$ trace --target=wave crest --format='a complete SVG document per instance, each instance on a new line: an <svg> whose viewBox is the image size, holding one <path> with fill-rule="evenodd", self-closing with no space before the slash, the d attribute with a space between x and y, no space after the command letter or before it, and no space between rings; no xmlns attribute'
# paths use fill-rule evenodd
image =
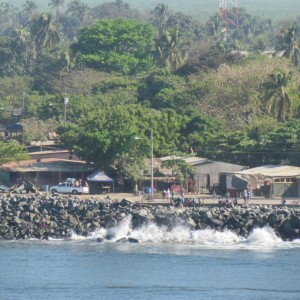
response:
<svg viewBox="0 0 300 300"><path fill-rule="evenodd" d="M150 244L166 243L198 246L206 248L218 248L255 249L285 248L293 246L300 247L300 241L287 242L283 242L281 238L277 236L272 228L267 227L254 229L252 233L246 238L239 236L232 231L227 230L221 231L217 231L212 229L192 230L181 225L176 226L169 230L163 226L158 226L154 223L150 223L134 230L131 225L131 216L125 218L115 227L107 229L101 228L95 231L86 238L84 238L75 234L72 234L72 240L80 240L84 239L99 240L106 242L110 242L127 241L131 239L135 240L143 244Z"/></svg>

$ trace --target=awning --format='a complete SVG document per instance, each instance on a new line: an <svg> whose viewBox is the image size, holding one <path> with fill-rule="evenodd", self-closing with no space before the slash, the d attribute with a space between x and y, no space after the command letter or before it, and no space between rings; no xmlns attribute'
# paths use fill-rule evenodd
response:
<svg viewBox="0 0 300 300"><path fill-rule="evenodd" d="M114 194L114 180L105 174L105 173L101 171L97 171L91 174L86 177L87 181L96 183L107 182L112 183L113 191Z"/></svg>
<svg viewBox="0 0 300 300"><path fill-rule="evenodd" d="M6 130L10 132L16 132L23 131L23 125L19 123L16 123L6 126Z"/></svg>
<svg viewBox="0 0 300 300"><path fill-rule="evenodd" d="M99 171L97 171L91 174L86 177L88 181L99 182L113 182L113 179L108 176L103 172Z"/></svg>
<svg viewBox="0 0 300 300"><path fill-rule="evenodd" d="M241 177L242 176L234 175L232 178L232 186L235 188L240 189L242 190L247 188L248 182L246 179Z"/></svg>

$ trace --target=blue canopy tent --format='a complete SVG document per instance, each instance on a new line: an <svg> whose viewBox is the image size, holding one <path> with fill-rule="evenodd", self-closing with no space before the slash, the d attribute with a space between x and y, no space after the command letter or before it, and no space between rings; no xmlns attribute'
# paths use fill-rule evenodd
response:
<svg viewBox="0 0 300 300"><path fill-rule="evenodd" d="M109 193L112 186L112 191L114 194L114 180L101 171L97 171L87 176L86 178L89 183L90 189L90 193L102 192L106 192Z"/></svg>

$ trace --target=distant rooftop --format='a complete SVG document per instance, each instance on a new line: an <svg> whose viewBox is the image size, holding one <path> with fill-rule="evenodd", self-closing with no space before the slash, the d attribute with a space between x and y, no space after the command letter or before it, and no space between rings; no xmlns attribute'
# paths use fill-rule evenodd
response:
<svg viewBox="0 0 300 300"><path fill-rule="evenodd" d="M286 166L280 165L264 165L266 166L262 166L245 170L241 171L234 172L234 174L243 175L255 175L260 174L265 176L274 177L300 177L300 167L291 166L285 165Z"/></svg>
<svg viewBox="0 0 300 300"><path fill-rule="evenodd" d="M22 173L27 172L57 172L78 171L76 172L83 171L90 171L94 169L94 166L88 165L85 161L75 160L70 160L54 158L46 158L39 160L28 160L24 161L7 163L2 165L1 168L3 170L13 172L18 172Z"/></svg>

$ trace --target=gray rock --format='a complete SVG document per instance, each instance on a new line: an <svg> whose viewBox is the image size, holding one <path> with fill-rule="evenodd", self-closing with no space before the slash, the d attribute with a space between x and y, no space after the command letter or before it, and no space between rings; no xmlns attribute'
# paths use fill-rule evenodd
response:
<svg viewBox="0 0 300 300"><path fill-rule="evenodd" d="M211 219L210 220L210 224L214 227L224 227L224 222L218 219L213 218Z"/></svg>
<svg viewBox="0 0 300 300"><path fill-rule="evenodd" d="M194 218L189 217L186 221L185 223L188 227L193 228L193 229L197 227L197 223L192 219Z"/></svg>

